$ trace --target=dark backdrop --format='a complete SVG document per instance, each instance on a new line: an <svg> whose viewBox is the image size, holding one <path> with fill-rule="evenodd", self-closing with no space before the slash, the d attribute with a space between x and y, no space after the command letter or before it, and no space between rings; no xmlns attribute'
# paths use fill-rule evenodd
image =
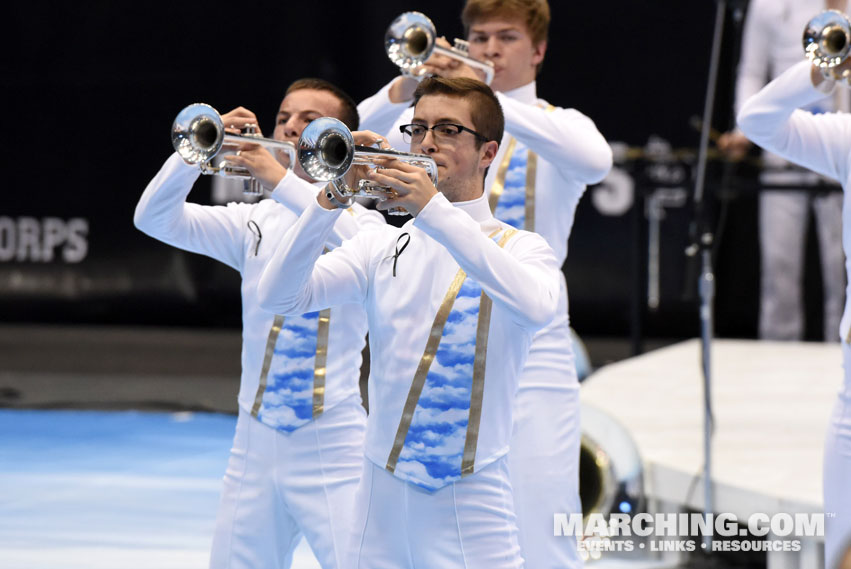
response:
<svg viewBox="0 0 851 569"><path fill-rule="evenodd" d="M142 189L171 151L169 128L176 113L188 103L204 101L224 112L240 104L255 111L268 134L285 87L298 77L319 76L342 86L360 101L397 74L382 48L384 28L398 13L415 8L426 12L446 37L461 36L460 3L390 1L350 2L319 0L312 2L165 2L13 3L8 17L2 89L6 111L5 169L0 196L0 313L5 321L239 326L238 275L208 259L180 252L144 236L132 227L133 209ZM606 3L554 2L548 54L538 85L539 95L560 106L578 108L592 118L608 140L640 148L654 135L676 149L697 146L699 134L689 121L702 113L716 4L709 0L622 0ZM690 289L683 253L691 217L689 205L668 208L661 224L661 296L658 310L648 310L643 304L646 226L642 196L659 182L659 171L647 182L647 164L630 160L618 165L619 180L590 189L580 204L567 264L572 320L580 333L624 335L640 321L644 333L660 336L695 336L698 332L694 302L682 294ZM717 254L719 334L746 337L755 335L758 276L754 194L733 194ZM730 125L731 71L736 54L737 27L730 9L714 126L722 131ZM676 173L673 185L692 192L692 160L651 165ZM209 199L209 179L202 179L189 198L205 204ZM710 167L709 194L714 197L722 166ZM731 179L752 175L738 168Z"/></svg>

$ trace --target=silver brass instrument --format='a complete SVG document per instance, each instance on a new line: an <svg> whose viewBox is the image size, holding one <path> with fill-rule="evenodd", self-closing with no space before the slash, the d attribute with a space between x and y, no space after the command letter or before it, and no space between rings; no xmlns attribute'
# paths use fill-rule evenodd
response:
<svg viewBox="0 0 851 569"><path fill-rule="evenodd" d="M426 155L379 149L365 146L355 145L353 135L346 125L334 118L322 117L311 122L302 132L297 147L297 159L307 175L318 181L340 181L352 166L357 165L375 167L375 160L381 158L395 158L426 170L432 182L436 185L438 181L437 165L433 159ZM341 182L334 185L344 198L357 197L367 197L380 200L386 199L386 192L392 190L368 180L360 180L356 188L350 188ZM387 213L405 215L407 212L400 208L394 208Z"/></svg>
<svg viewBox="0 0 851 569"><path fill-rule="evenodd" d="M812 64L824 70L833 68L841 64L847 57L851 48L851 22L845 14L836 10L825 10L810 20L806 26L803 37L803 45L806 57L810 60Z"/></svg>
<svg viewBox="0 0 851 569"><path fill-rule="evenodd" d="M493 64L475 59L468 55L468 45L466 41L455 39L453 48L446 48L436 44L436 28L430 19L422 13L413 11L403 13L392 22L385 33L385 49L390 60L405 72L417 78L420 74L410 71L424 64L433 53L444 55L460 61L470 66L483 71L485 75L485 83L490 84L494 74Z"/></svg>
<svg viewBox="0 0 851 569"><path fill-rule="evenodd" d="M585 518L591 513L600 513L606 516L613 513L633 514L644 510L643 465L636 444L623 426L617 421L596 407L583 402L580 414L582 426L579 473L580 483L580 497Z"/></svg>
<svg viewBox="0 0 851 569"><path fill-rule="evenodd" d="M262 187L251 175L247 169L229 164L225 155L219 166L214 166L210 161L219 154L224 145L251 143L259 144L271 151L276 150L285 152L288 156L290 165L294 164L296 152L294 143L263 138L256 132L256 125L247 125L242 135L227 134L221 116L212 106L202 103L196 103L186 107L178 114L173 123L171 137L174 148L186 162L197 165L203 174L240 178L245 178L244 190L246 194L257 195L262 194Z"/></svg>

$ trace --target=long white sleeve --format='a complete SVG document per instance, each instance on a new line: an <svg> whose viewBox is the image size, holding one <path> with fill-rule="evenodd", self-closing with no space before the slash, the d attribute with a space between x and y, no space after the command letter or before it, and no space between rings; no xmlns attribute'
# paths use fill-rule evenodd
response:
<svg viewBox="0 0 851 569"><path fill-rule="evenodd" d="M231 204L227 206L205 206L184 202L200 173L198 169L188 165L175 153L167 161L145 189L135 210L134 223L137 228L160 241L185 250L209 256L241 271L244 261L242 237L249 214L250 204Z"/></svg>
<svg viewBox="0 0 851 569"><path fill-rule="evenodd" d="M531 328L542 328L554 318L557 307L559 290L559 267L553 251L539 235L525 232L511 240L502 249L484 234L480 225L465 212L453 206L443 194L436 194L415 218L414 225L444 246L464 271L478 281L495 303L500 303L513 314L516 323Z"/></svg>
<svg viewBox="0 0 851 569"><path fill-rule="evenodd" d="M841 113L816 114L796 109L823 98L830 83L823 83L825 90L814 87L810 76L811 67L808 61L802 61L778 77L746 102L738 116L738 124L747 137L764 148L789 160L844 183L848 174L848 158L851 151L851 116Z"/></svg>
<svg viewBox="0 0 851 569"><path fill-rule="evenodd" d="M557 108L551 111L516 100L501 93L497 93L505 118L505 130L544 159L554 164L565 177L589 184L598 182L604 178L612 167L612 150L591 119L574 109Z"/></svg>
<svg viewBox="0 0 851 569"><path fill-rule="evenodd" d="M315 200L304 211L297 222L287 232L264 269L257 286L257 296L261 307L265 310L279 314L300 314L343 304L362 302L367 290L367 262L359 250L361 234L344 242L342 246L321 255L336 222L341 215L349 215L339 210L330 211L323 208Z"/></svg>
<svg viewBox="0 0 851 569"><path fill-rule="evenodd" d="M385 225L384 217L378 212L370 210L355 202L345 215L339 217L325 244L330 249L340 246L344 240L352 238L358 231L374 229ZM317 186L298 177L288 169L286 174L277 185L271 195L272 199L283 205L299 216L313 203L315 203L317 194L320 190Z"/></svg>

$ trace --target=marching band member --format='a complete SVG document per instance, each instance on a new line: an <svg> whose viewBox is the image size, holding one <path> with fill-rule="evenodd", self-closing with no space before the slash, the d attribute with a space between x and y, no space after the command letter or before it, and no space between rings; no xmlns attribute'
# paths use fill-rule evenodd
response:
<svg viewBox="0 0 851 569"><path fill-rule="evenodd" d="M400 228L388 226L376 231L362 232L327 254L321 255L323 243L341 215L333 203L341 201L332 184L325 188L281 243L257 285L261 306L270 311L296 313L349 303L362 305L368 316L371 361L365 469L358 492L351 567L522 568L506 455L511 434L514 397L519 377L534 332L549 323L557 312L559 293L558 263L552 250L539 235L516 229L493 218L484 193L484 174L497 155L504 122L498 100L487 86L475 80L431 78L422 82L414 94L415 108L411 123L402 128L413 152L429 155L437 163L439 180L436 188L423 169L394 158L380 160L380 169L369 172L368 179L390 188L391 197L378 208L404 207L414 218Z"/></svg>
<svg viewBox="0 0 851 569"><path fill-rule="evenodd" d="M135 224L140 230L172 246L213 257L241 273L243 321L242 374L238 399L239 415L215 527L210 564L211 568L287 568L302 533L324 569L343 567L353 507L353 495L361 473L366 420L358 385L366 322L362 306L348 305L286 317L262 311L255 290L263 267L287 229L291 227L317 190L298 165L285 169L268 151L257 145L248 145L229 161L248 168L274 199L223 206L205 206L185 202L200 170L185 164L177 154L170 157L146 188L135 211ZM296 142L305 126L317 116L335 116L357 129L358 115L350 96L323 80L307 79L294 82L288 89L278 111L274 139ZM338 219L319 245L332 249L364 227L384 224L380 215L356 205ZM253 113L241 107L222 116L225 126L235 129L257 121Z"/></svg>
<svg viewBox="0 0 851 569"><path fill-rule="evenodd" d="M828 113L816 114L802 109L823 99L835 89L835 75L823 76L820 69L803 60L786 71L745 102L738 116L738 126L748 138L765 149L795 163L840 182L846 195L842 209L843 229L842 241L846 256L846 272L851 284L851 263L847 260L851 254L851 202L847 197L851 182L851 115L843 113ZM839 328L845 373L844 382L831 416L826 439L824 461L825 556L827 569L837 569L843 552L851 545L851 416L851 300L851 290L846 290L846 304ZM847 72L851 67L851 61L846 60L836 72ZM843 87L849 86L842 80Z"/></svg>
<svg viewBox="0 0 851 569"><path fill-rule="evenodd" d="M763 157L767 167L760 176L761 182L770 189L771 184L797 185L801 190L764 190L759 193L760 299L758 332L760 339L780 341L802 341L804 336L804 274L807 228L812 210L819 247L819 262L822 270L823 296L823 328L825 341L834 342L842 311L845 282L843 272L844 256L840 242L842 195L838 192L815 193L811 187L820 181L813 173L791 166L775 155L764 152ZM800 45L801 31L808 19L821 9L840 3L835 0L754 0L749 3L742 41L741 57L736 84L736 109L740 111L745 101L771 80L801 60ZM750 142L741 132L735 130L722 134L718 142L719 148L734 161L743 158L750 148ZM835 111L846 105L846 101L825 97L812 103L810 110L816 112Z"/></svg>
<svg viewBox="0 0 851 569"><path fill-rule="evenodd" d="M467 0L462 13L471 58L494 62L493 86L505 114L505 133L496 159L486 178L486 191L493 216L517 228L534 231L543 236L554 250L560 267L567 257L567 244L578 203L586 187L603 179L612 166L612 151L591 120L576 110L555 107L537 97L535 79L545 56L550 15L546 0ZM515 405L515 428L508 462L516 504L521 546L529 568L561 568L582 566L574 538L553 536L553 513L580 513L578 464L580 444L579 389L569 328L567 285L561 274L558 313L554 321L535 336L520 383ZM402 75L359 106L363 127L387 133L388 140L395 145L399 137L398 124L410 122L409 99L417 80ZM477 77L475 69L442 55L432 56L424 66L429 75Z"/></svg>

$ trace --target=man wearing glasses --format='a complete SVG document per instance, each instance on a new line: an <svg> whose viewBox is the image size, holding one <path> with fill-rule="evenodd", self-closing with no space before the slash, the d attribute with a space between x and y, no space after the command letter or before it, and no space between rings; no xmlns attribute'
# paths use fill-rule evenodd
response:
<svg viewBox="0 0 851 569"><path fill-rule="evenodd" d="M361 232L334 251L321 255L323 242L341 212L332 204L343 200L329 184L280 244L258 283L258 295L265 310L298 313L346 303L361 304L367 312L371 358L369 385L370 413L367 425L364 472L358 491L351 567L424 567L493 569L522 566L506 458L511 431L515 388L534 333L553 319L558 305L559 268L554 254L541 236L514 228L493 218L483 190L486 171L496 157L504 125L501 108L491 89L476 80L431 78L417 86L413 119L402 128L413 152L429 155L437 164L439 180L436 188L422 169L392 158L379 160L380 166L365 177L388 188L389 197L379 208L402 207L415 217L400 228L385 226L373 232Z"/></svg>
<svg viewBox="0 0 851 569"><path fill-rule="evenodd" d="M546 53L550 11L546 0L468 0L461 13L471 58L494 63L493 88L505 113L505 132L498 154L484 184L493 216L517 228L540 233L555 251L559 266L564 264L576 207L587 185L602 180L613 165L611 150L591 119L574 109L556 108L537 96L536 79ZM581 513L578 466L580 444L579 387L569 326L567 284L561 276L558 316L535 336L516 396L515 425L509 461L522 547L527 566L533 569L577 567L582 566L573 538L553 536L553 513ZM390 144L399 144L397 124L410 122L409 99L417 80L405 76L397 78L376 94L358 105L362 127L387 134ZM477 76L476 70L455 60L437 54L424 65L426 73L446 77Z"/></svg>

